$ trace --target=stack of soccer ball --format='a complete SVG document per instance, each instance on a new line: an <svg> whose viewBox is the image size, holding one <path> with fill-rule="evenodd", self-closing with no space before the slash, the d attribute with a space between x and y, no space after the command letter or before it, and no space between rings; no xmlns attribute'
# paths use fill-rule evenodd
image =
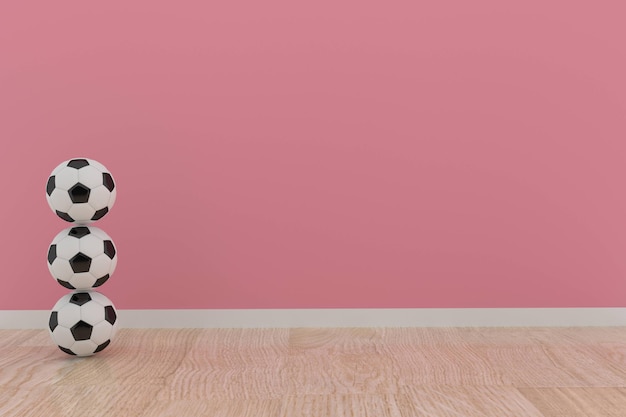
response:
<svg viewBox="0 0 626 417"><path fill-rule="evenodd" d="M62 219L74 225L62 231L53 239L48 251L48 267L53 277L58 283L72 292L62 297L53 307L49 320L49 328L52 339L62 351L71 355L88 356L107 348L117 329L117 316L115 308L109 299L93 289L105 283L113 273L117 264L117 253L113 241L105 232L90 224L106 215L115 202L117 190L113 178L108 170L99 162L85 158L67 160L57 166L51 173L46 186L46 195L49 206Z"/></svg>

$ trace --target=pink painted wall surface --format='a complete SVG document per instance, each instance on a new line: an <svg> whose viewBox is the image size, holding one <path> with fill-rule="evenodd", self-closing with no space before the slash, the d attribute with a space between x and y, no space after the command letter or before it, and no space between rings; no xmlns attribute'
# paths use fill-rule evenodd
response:
<svg viewBox="0 0 626 417"><path fill-rule="evenodd" d="M49 309L66 290L53 282L46 267L46 250L54 235L67 225L50 212L43 193L48 174L61 160L85 155L107 165L119 183L117 205L99 225L115 239L120 258L116 274L100 290L122 308L531 307L626 306L626 2L524 1L351 2L322 0L313 2L259 1L1 2L0 7L0 309Z"/></svg>

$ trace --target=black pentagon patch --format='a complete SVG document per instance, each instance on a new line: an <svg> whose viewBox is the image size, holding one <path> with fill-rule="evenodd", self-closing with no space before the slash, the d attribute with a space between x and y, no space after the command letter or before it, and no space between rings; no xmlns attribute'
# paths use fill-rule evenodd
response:
<svg viewBox="0 0 626 417"><path fill-rule="evenodd" d="M115 247L114 246L111 240L105 240L104 243L104 253L111 259L113 259L116 253Z"/></svg>
<svg viewBox="0 0 626 417"><path fill-rule="evenodd" d="M89 293L85 292L79 292L72 294L72 295L70 299L70 303L75 304L81 306L89 301L91 301L91 297Z"/></svg>
<svg viewBox="0 0 626 417"><path fill-rule="evenodd" d="M94 353L95 353L99 352L103 350L110 344L110 340L107 340L107 341L101 344L95 349Z"/></svg>
<svg viewBox="0 0 626 417"><path fill-rule="evenodd" d="M49 177L46 188L46 192L48 196L51 196L52 193L56 187L55 182L55 176L50 176L52 177Z"/></svg>
<svg viewBox="0 0 626 417"><path fill-rule="evenodd" d="M73 203L87 203L89 199L90 189L81 183L78 183L71 187L68 191L70 198Z"/></svg>
<svg viewBox="0 0 626 417"><path fill-rule="evenodd" d="M76 168L74 169L79 169L81 168L89 165L89 162L85 159L74 159L70 161L69 161L67 165L69 167Z"/></svg>
<svg viewBox="0 0 626 417"><path fill-rule="evenodd" d="M48 256L48 263L51 265L57 257L56 248L56 244L54 244L49 247Z"/></svg>
<svg viewBox="0 0 626 417"><path fill-rule="evenodd" d="M115 322L117 317L115 310L112 306L106 306L105 309L105 320L111 324L112 326Z"/></svg>
<svg viewBox="0 0 626 417"><path fill-rule="evenodd" d="M74 237L79 239L91 233L88 227L82 226L78 227L75 227L71 228L68 234Z"/></svg>
<svg viewBox="0 0 626 417"><path fill-rule="evenodd" d="M92 332L93 326L81 320L73 326L70 329L74 338L76 341L85 340L89 340L91 336Z"/></svg>
<svg viewBox="0 0 626 417"><path fill-rule="evenodd" d="M56 214L62 219L69 222L75 222L75 220L67 213L66 213L56 210Z"/></svg>
<svg viewBox="0 0 626 417"><path fill-rule="evenodd" d="M109 173L103 173L103 184L108 190L112 192L115 187L114 181L112 177Z"/></svg>
<svg viewBox="0 0 626 417"><path fill-rule="evenodd" d="M70 355L77 355L69 349L59 346L58 346L60 350Z"/></svg>
<svg viewBox="0 0 626 417"><path fill-rule="evenodd" d="M95 221L100 219L105 216L108 212L108 207L106 207L102 209L96 211L94 215L91 219L91 220Z"/></svg>
<svg viewBox="0 0 626 417"><path fill-rule="evenodd" d="M70 265L72 269L75 273L89 272L90 267L92 259L82 253L79 253L69 260Z"/></svg>
<svg viewBox="0 0 626 417"><path fill-rule="evenodd" d="M49 327L50 331L54 331L58 324L58 312L54 311L52 311L49 320Z"/></svg>
<svg viewBox="0 0 626 417"><path fill-rule="evenodd" d="M98 287L105 283L109 278L109 274L107 274L102 277L97 279L93 285L93 287Z"/></svg>
<svg viewBox="0 0 626 417"><path fill-rule="evenodd" d="M62 286L69 289L76 289L75 287L68 282L63 280L57 279L57 282Z"/></svg>

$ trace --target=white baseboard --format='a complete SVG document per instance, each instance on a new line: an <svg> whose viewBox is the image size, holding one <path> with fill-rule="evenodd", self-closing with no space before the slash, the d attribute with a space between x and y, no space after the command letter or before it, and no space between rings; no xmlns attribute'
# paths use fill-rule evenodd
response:
<svg viewBox="0 0 626 417"><path fill-rule="evenodd" d="M278 328L301 327L518 327L626 326L626 308L429 308L417 309L253 309L187 310L118 310L120 328ZM49 312L44 310L0 310L0 329L31 329L46 328Z"/></svg>

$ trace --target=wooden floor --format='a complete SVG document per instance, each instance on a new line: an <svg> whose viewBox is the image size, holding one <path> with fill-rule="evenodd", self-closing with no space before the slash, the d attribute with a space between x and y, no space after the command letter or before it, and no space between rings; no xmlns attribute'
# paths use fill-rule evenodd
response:
<svg viewBox="0 0 626 417"><path fill-rule="evenodd" d="M607 328L422 328L298 329L230 329L122 330L108 349L90 358L72 358L53 346L46 331L32 330L0 330L0 417L100 416L121 417L173 416L244 417L356 416L389 417L429 416L472 417L626 417L626 327Z"/></svg>

